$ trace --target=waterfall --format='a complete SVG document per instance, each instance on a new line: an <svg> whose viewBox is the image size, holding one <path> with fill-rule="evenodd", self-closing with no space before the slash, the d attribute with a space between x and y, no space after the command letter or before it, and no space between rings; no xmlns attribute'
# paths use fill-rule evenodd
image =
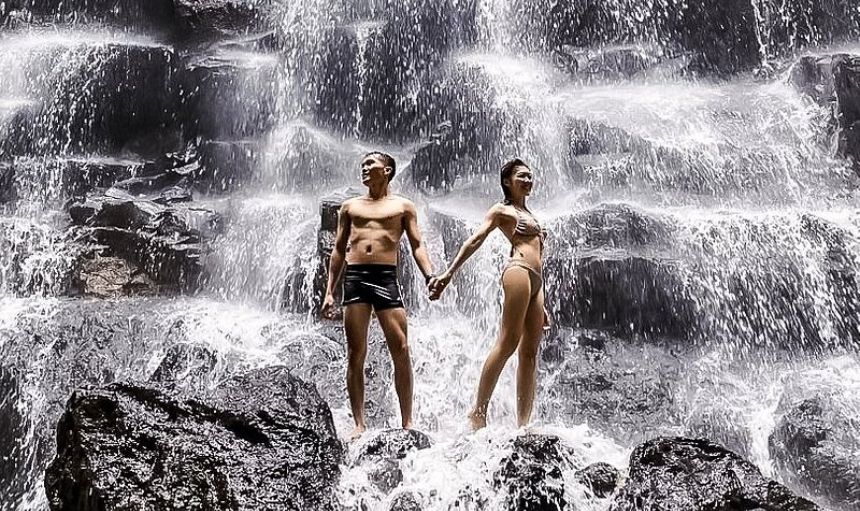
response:
<svg viewBox="0 0 860 511"><path fill-rule="evenodd" d="M342 435L353 425L345 387L346 342L340 323L318 319L333 198L360 194L359 162L364 153L383 149L399 162L393 191L415 200L435 271L440 271L501 195L497 175L501 162L518 155L534 169L537 185L528 205L549 229L543 277L552 327L542 341L533 431L557 436L577 454L560 483L569 508L606 511L611 504L583 487L575 471L600 461L625 471L634 446L658 435L706 436L745 457L767 476L834 511L851 509L787 473L769 441L793 405L822 396L843 404L836 445L857 457L850 436L859 419L860 228L857 167L851 160L830 60L835 52L860 56L860 13L852 1L764 0L439 1L247 0L201 10L177 0L137 6L80 1L55 2L0 2L0 434L0 507L0 511L49 510L43 474L56 453L56 423L76 388L125 381L152 383L153 376L176 349L196 348L213 363L199 374L189 367L177 390L209 389L247 370L281 364L319 389ZM404 272L410 347L415 375L415 423L434 443L398 462L402 480L388 492L354 456L376 432L400 425L391 363L379 325L371 325L366 376L370 434L351 446L335 495L341 510L389 510L406 493L428 510L504 508L507 490L493 481L516 436L516 356L504 368L489 410L490 427L470 435L465 424L484 361L498 335L502 305L501 273L511 249L503 235L495 231L460 271L440 302L428 301L418 271ZM815 59L819 102L797 82L798 58Z"/></svg>

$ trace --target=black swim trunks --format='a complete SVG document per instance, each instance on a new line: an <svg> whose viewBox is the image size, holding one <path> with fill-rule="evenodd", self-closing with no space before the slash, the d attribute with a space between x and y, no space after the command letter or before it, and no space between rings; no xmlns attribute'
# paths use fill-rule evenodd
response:
<svg viewBox="0 0 860 511"><path fill-rule="evenodd" d="M393 265L369 264L360 264L356 265L347 265L345 273L343 288L343 306L358 303L370 303L376 311L403 307L400 285L397 280L397 267Z"/></svg>

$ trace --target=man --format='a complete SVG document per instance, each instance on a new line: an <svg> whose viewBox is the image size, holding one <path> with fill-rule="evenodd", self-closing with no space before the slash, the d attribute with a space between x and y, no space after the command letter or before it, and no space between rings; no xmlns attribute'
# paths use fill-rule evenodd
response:
<svg viewBox="0 0 860 511"><path fill-rule="evenodd" d="M413 390L412 369L407 338L407 321L397 277L397 265L399 242L404 232L408 236L414 259L427 282L431 277L432 267L419 231L415 205L410 200L389 194L389 185L396 172L396 163L390 155L378 151L365 155L361 164L361 179L368 190L367 195L346 200L339 210L337 231L329 268L328 282L322 309L323 316L332 317L334 302L334 291L346 263L343 291L344 324L347 341L347 386L355 427L349 438L356 439L366 430L364 411L364 366L367 350L367 335L371 314L375 311L393 361L395 385L400 405L402 427L410 430L412 426L412 396Z"/></svg>

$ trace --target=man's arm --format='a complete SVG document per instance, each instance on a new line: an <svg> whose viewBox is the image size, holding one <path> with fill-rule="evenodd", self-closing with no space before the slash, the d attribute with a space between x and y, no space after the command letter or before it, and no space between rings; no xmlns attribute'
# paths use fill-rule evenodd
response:
<svg viewBox="0 0 860 511"><path fill-rule="evenodd" d="M432 264L425 246L422 240L417 218L417 211L413 202L406 199L405 212L405 231L411 247L414 259L426 281L432 274Z"/></svg>
<svg viewBox="0 0 860 511"><path fill-rule="evenodd" d="M338 222L333 249L331 254L329 266L329 272L325 297L323 303L321 312L323 316L330 316L331 310L334 306L334 294L335 288L340 280L344 265L346 249L350 233L351 222L348 211L348 203L344 202L338 212Z"/></svg>

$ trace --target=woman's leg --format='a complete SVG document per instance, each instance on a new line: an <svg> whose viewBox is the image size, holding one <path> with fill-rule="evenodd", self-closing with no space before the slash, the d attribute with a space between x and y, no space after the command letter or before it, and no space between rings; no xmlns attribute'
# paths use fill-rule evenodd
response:
<svg viewBox="0 0 860 511"><path fill-rule="evenodd" d="M479 382L475 406L469 416L473 430L479 429L486 426L487 407L500 374L507 361L516 349L523 332L523 324L530 299L530 279L528 270L520 267L511 267L504 272L502 280L504 292L504 301L501 325L499 336L495 345L486 359Z"/></svg>
<svg viewBox="0 0 860 511"><path fill-rule="evenodd" d="M536 369L539 346L543 335L544 317L544 293L541 289L531 301L527 309L521 338L518 347L517 392L517 419L519 427L526 426L530 421L535 394L536 382Z"/></svg>

